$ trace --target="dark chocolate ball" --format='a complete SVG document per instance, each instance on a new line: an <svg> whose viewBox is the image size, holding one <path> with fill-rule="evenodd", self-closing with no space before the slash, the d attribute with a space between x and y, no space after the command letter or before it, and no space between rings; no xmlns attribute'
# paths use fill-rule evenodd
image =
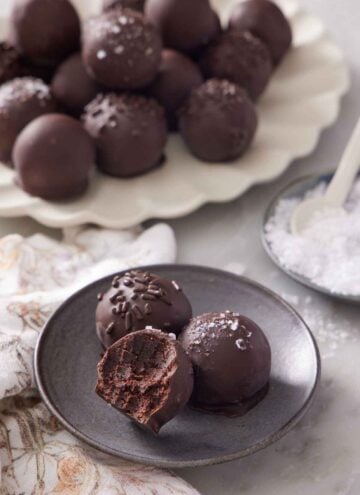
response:
<svg viewBox="0 0 360 495"><path fill-rule="evenodd" d="M193 89L201 85L204 80L201 72L198 67L191 59L177 51L167 49L162 51L162 59L159 72L155 79L148 89L148 93L153 97L164 107L169 127L172 131L177 129L177 111L188 97Z"/></svg>
<svg viewBox="0 0 360 495"><path fill-rule="evenodd" d="M14 167L17 173L17 183L29 194L50 200L64 199L76 196L84 192L88 185L90 169L94 166L96 156L94 143L90 137L83 128L80 122L69 116L58 114L48 114L40 117L30 123L21 133L17 139L14 147L13 156Z"/></svg>
<svg viewBox="0 0 360 495"><path fill-rule="evenodd" d="M14 0L10 18L10 36L18 50L35 63L43 63L48 64L58 63L79 48L80 40L80 19L73 5L67 0Z"/></svg>
<svg viewBox="0 0 360 495"><path fill-rule="evenodd" d="M147 0L145 7L145 14L149 21L153 23L162 35L164 46L189 53L195 53L200 49L205 46L217 36L221 29L219 18L212 8L208 0Z"/></svg>
<svg viewBox="0 0 360 495"><path fill-rule="evenodd" d="M145 0L103 0L102 5L103 11L105 11L116 8L120 7L123 8L128 8L141 12L145 9L144 8Z"/></svg>
<svg viewBox="0 0 360 495"><path fill-rule="evenodd" d="M230 30L250 31L254 35L258 37L267 45L275 65L279 63L290 47L292 42L292 34L291 27L288 20L278 6L274 3L268 0L246 0L236 4L233 9L230 16L229 25Z"/></svg>
<svg viewBox="0 0 360 495"><path fill-rule="evenodd" d="M251 320L237 313L228 311L224 313L210 313L193 318L188 326L184 329L179 338L180 342L193 363L195 375L195 385L192 399L195 405L210 411L228 413L245 412L247 407L255 405L256 397L262 398L269 382L271 365L271 350L267 339L262 330Z"/></svg>
<svg viewBox="0 0 360 495"><path fill-rule="evenodd" d="M78 116L82 114L86 105L95 98L101 90L99 86L88 74L85 69L80 52L71 56L60 65L55 74L51 86L51 90L54 96L69 113Z"/></svg>
<svg viewBox="0 0 360 495"><path fill-rule="evenodd" d="M268 84L273 68L271 56L265 44L249 32L239 32L234 31L222 34L205 52L201 60L201 66L207 78L215 78L226 79L237 84L246 90L250 97L255 100L260 96Z"/></svg>
<svg viewBox="0 0 360 495"><path fill-rule="evenodd" d="M116 9L104 13L87 21L83 38L83 57L87 71L99 83L110 88L120 90L140 89L150 84L156 75L160 64L162 45L161 38L155 29L144 17L141 13L128 9Z"/></svg>
<svg viewBox="0 0 360 495"><path fill-rule="evenodd" d="M98 337L106 348L128 333L148 327L158 328L166 332L178 334L189 321L192 315L192 308L187 298L177 283L160 277L152 273L137 271L131 271L122 276L115 276L112 282L112 287L104 294L98 296L99 301L96 312L96 329Z"/></svg>
<svg viewBox="0 0 360 495"><path fill-rule="evenodd" d="M222 162L236 159L244 153L252 142L257 126L257 115L253 104L244 90L237 85L225 80L211 79L193 91L190 97L180 111L179 126L182 137L192 153L201 160L212 162Z"/></svg>
<svg viewBox="0 0 360 495"><path fill-rule="evenodd" d="M156 101L139 95L109 93L105 95L100 95L87 106L83 118L85 128L95 140L98 153L98 166L103 172L116 177L131 177L145 173L160 164L167 138L167 127L164 112Z"/></svg>
<svg viewBox="0 0 360 495"><path fill-rule="evenodd" d="M0 85L12 79L19 77L23 75L23 64L22 57L18 50L10 44L6 42L0 42Z"/></svg>
<svg viewBox="0 0 360 495"><path fill-rule="evenodd" d="M109 404L130 418L138 425L154 433L158 433L161 427L178 414L188 401L192 393L194 381L192 365L179 343L168 335L159 330L139 330L124 337L111 346L107 351L97 367L98 377L96 388L97 394Z"/></svg>
<svg viewBox="0 0 360 495"><path fill-rule="evenodd" d="M14 143L18 135L27 124L36 118L44 114L56 111L56 105L51 95L49 87L41 80L27 77L12 80L4 84L0 88L0 160L6 163L11 162L11 156Z"/></svg>
<svg viewBox="0 0 360 495"><path fill-rule="evenodd" d="M22 77L31 77L43 80L46 84L50 84L55 73L58 65L41 65L32 63L32 62L24 57L22 65L23 67L23 72Z"/></svg>

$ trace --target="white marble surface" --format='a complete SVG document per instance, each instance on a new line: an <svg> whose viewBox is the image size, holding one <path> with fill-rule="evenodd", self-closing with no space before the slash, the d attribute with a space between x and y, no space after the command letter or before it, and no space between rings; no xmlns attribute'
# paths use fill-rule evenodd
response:
<svg viewBox="0 0 360 495"><path fill-rule="evenodd" d="M313 495L360 495L360 330L359 326L360 308L333 302L300 286L278 271L265 255L260 242L259 231L264 210L270 198L293 177L332 168L340 154L360 111L360 11L359 0L299 0L307 7L322 17L347 55L352 71L352 89L344 101L341 114L337 124L324 133L315 153L310 157L295 163L281 179L272 184L255 188L246 195L230 204L206 206L188 217L170 222L175 230L179 245L179 261L234 269L241 271L245 268L247 275L284 295L297 307L309 324L318 339L323 360L323 373L321 386L313 408L295 430L275 445L249 458L219 466L183 470L179 472L205 495L302 495L306 493ZM26 219L15 220L0 220L0 235L12 232L26 234L43 229L34 222ZM9 0L1 0L0 8L5 8Z"/></svg>

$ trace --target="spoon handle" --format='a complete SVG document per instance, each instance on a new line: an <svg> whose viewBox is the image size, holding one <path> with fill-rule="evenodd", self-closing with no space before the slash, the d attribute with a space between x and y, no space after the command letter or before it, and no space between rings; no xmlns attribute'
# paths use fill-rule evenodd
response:
<svg viewBox="0 0 360 495"><path fill-rule="evenodd" d="M334 176L330 184L327 189L325 196L327 201L333 205L341 207L344 203L347 197L359 169L360 163L360 118L359 118L349 142L345 150L340 163Z"/></svg>

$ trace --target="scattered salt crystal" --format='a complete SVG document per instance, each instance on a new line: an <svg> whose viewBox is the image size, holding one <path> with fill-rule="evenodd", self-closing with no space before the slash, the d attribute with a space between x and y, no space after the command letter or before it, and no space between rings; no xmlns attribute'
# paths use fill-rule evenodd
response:
<svg viewBox="0 0 360 495"><path fill-rule="evenodd" d="M360 295L360 178L355 183L345 205L346 215L332 211L326 211L319 214L302 235L293 235L290 231L290 221L293 211L304 198L297 197L282 199L277 206L274 215L268 222L265 228L266 232L266 238L274 254L282 266L295 273L304 276L316 284L331 291L347 295ZM327 184L322 183L306 194L305 198L313 198L323 195Z"/></svg>
<svg viewBox="0 0 360 495"><path fill-rule="evenodd" d="M115 50L113 50L115 54L119 55L123 53L124 51L124 46L120 45L118 45L118 46L113 49Z"/></svg>
<svg viewBox="0 0 360 495"><path fill-rule="evenodd" d="M102 60L106 58L107 56L107 54L105 50L99 50L97 53L97 58L100 60Z"/></svg>
<svg viewBox="0 0 360 495"><path fill-rule="evenodd" d="M243 340L245 339L240 338L235 341L236 346L239 350L243 350L242 351L247 349L247 346L245 341Z"/></svg>
<svg viewBox="0 0 360 495"><path fill-rule="evenodd" d="M128 22L128 18L125 16L120 16L118 19L119 23L123 25L126 25Z"/></svg>
<svg viewBox="0 0 360 495"><path fill-rule="evenodd" d="M230 329L233 331L236 331L237 330L239 325L238 321L232 321L230 325Z"/></svg>
<svg viewBox="0 0 360 495"><path fill-rule="evenodd" d="M170 333L168 334L169 336L172 340L176 340L176 335L174 333Z"/></svg>

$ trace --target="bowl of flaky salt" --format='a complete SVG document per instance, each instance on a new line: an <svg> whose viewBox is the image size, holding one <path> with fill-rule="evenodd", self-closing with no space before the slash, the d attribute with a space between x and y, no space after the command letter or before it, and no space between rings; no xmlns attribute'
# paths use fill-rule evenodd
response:
<svg viewBox="0 0 360 495"><path fill-rule="evenodd" d="M333 177L333 173L299 179L290 184L275 197L265 213L262 231L262 241L268 255L278 266L291 277L304 285L333 297L360 304L360 175L355 179L342 209L325 209L317 213L312 220L302 232L294 234L291 228L292 217L296 209L303 201L320 197L324 195Z"/></svg>

